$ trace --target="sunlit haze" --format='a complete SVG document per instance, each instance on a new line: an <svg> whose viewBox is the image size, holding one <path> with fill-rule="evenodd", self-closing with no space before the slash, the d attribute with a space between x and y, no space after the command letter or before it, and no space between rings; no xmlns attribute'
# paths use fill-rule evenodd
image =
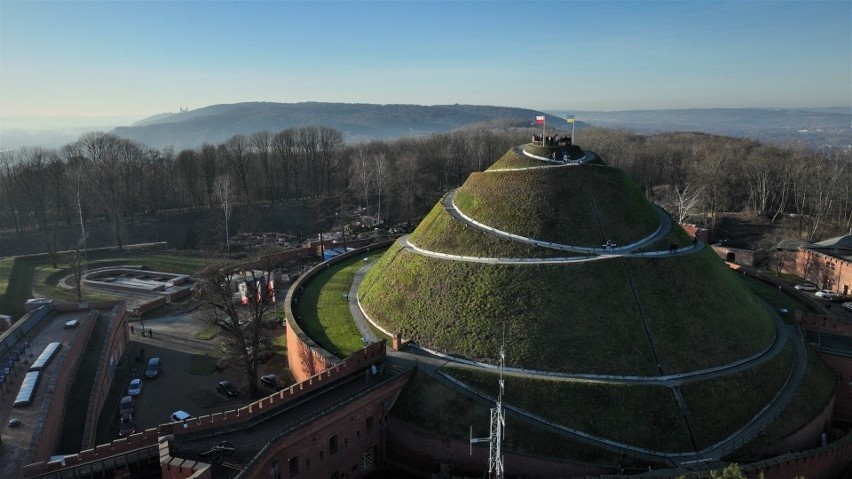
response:
<svg viewBox="0 0 852 479"><path fill-rule="evenodd" d="M154 114L242 101L438 104L461 103L547 109L613 110L728 107L823 107L852 105L852 2L844 1L655 2L433 2L248 2L0 1L0 111L5 127L39 127L70 121L125 123Z"/></svg>

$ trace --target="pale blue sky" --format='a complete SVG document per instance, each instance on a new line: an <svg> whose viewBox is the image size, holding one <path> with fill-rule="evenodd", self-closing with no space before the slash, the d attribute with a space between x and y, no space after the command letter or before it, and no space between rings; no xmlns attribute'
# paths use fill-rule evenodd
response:
<svg viewBox="0 0 852 479"><path fill-rule="evenodd" d="M145 117L153 114L242 101L442 104L459 103L550 109L607 110L723 107L822 107L852 105L852 3L848 1L630 1L493 2L383 1L316 2L152 1L0 1L0 114L7 124L12 117Z"/></svg>

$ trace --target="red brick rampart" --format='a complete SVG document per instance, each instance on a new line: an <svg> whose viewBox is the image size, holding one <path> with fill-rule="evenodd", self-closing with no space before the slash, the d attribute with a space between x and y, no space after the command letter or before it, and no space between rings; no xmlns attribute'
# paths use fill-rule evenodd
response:
<svg viewBox="0 0 852 479"><path fill-rule="evenodd" d="M61 432L64 418L67 395L73 381L83 353L88 343L95 325L98 311L91 311L87 318L80 326L80 331L66 347L61 348L60 354L53 360L59 367L52 374L46 388L46 398L41 404L39 422L35 427L25 463L48 460L56 449Z"/></svg>
<svg viewBox="0 0 852 479"><path fill-rule="evenodd" d="M797 311L795 325L808 330L827 333L844 336L852 336L852 322L844 319L831 316L827 316Z"/></svg>
<svg viewBox="0 0 852 479"><path fill-rule="evenodd" d="M260 420L269 410L288 403L349 375L359 373L371 365L382 361L385 356L385 342L374 343L355 353L339 364L301 382L238 409L192 418L181 423L173 423L161 425L160 432L164 434L172 434L176 436L181 436L224 427L238 427L250 422Z"/></svg>
<svg viewBox="0 0 852 479"><path fill-rule="evenodd" d="M107 444L97 446L72 455L64 456L64 466L58 461L49 463L45 461L34 463L23 467L23 477L27 478L62 469L77 467L89 463L106 460L113 457L156 446L159 438L157 429L148 429L148 430L115 440Z"/></svg>
<svg viewBox="0 0 852 479"><path fill-rule="evenodd" d="M852 462L852 435L847 435L839 440L826 446L801 452L785 454L774 458L742 466L743 470L749 478L756 479L760 477L767 479L787 479L797 477L805 477L809 479L835 479L841 477L843 472Z"/></svg>
<svg viewBox="0 0 852 479"><path fill-rule="evenodd" d="M298 323L295 304L304 288L317 275L333 265L372 250L384 248L392 244L394 240L372 244L340 255L316 266L298 278L289 289L286 296L284 306L287 325L287 351L289 367L296 381L303 381L338 363L340 359L327 352L317 344L302 331Z"/></svg>
<svg viewBox="0 0 852 479"><path fill-rule="evenodd" d="M112 309L110 322L101 353L88 404L86 427L83 438L83 447L89 447L94 446L97 423L112 382L118 363L125 351L129 340L126 316L127 314L126 304L121 302Z"/></svg>
<svg viewBox="0 0 852 479"><path fill-rule="evenodd" d="M832 354L826 352L820 351L819 355L828 365L833 371L839 375L839 381L837 382L835 395L836 399L835 411L834 412L835 417L847 420L852 421L852 357Z"/></svg>

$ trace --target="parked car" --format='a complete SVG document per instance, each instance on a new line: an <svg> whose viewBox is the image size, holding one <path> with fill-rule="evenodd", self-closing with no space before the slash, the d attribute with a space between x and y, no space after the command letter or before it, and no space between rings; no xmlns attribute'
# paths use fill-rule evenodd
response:
<svg viewBox="0 0 852 479"><path fill-rule="evenodd" d="M123 414L120 420L119 431L119 436L125 437L135 432L135 424L133 418L131 414Z"/></svg>
<svg viewBox="0 0 852 479"><path fill-rule="evenodd" d="M134 403L133 398L130 394L125 396L120 399L119 410L119 416L122 417L126 414L133 414L134 410Z"/></svg>
<svg viewBox="0 0 852 479"><path fill-rule="evenodd" d="M142 380L138 378L135 378L130 381L128 388L127 394L130 396L137 396L141 394L143 385Z"/></svg>
<svg viewBox="0 0 852 479"><path fill-rule="evenodd" d="M145 376L148 378L154 378L159 375L160 367L160 357L152 357L148 362L146 367Z"/></svg>
<svg viewBox="0 0 852 479"><path fill-rule="evenodd" d="M178 410L171 414L170 418L174 422L184 421L193 417L191 415L185 411L181 410Z"/></svg>
<svg viewBox="0 0 852 479"><path fill-rule="evenodd" d="M802 291L810 292L817 291L818 289L816 285L811 283L801 283L794 286L795 289Z"/></svg>
<svg viewBox="0 0 852 479"><path fill-rule="evenodd" d="M239 389L232 383L229 381L225 380L221 381L217 384L217 391L218 391L230 397L234 397L239 395L240 393Z"/></svg>
<svg viewBox="0 0 852 479"><path fill-rule="evenodd" d="M269 388L277 391L285 388L286 386L283 380L280 379L277 375L273 374L265 374L260 379L261 384Z"/></svg>
<svg viewBox="0 0 852 479"><path fill-rule="evenodd" d="M845 310L849 312L852 312L852 302L845 302L847 303L843 303L842 308Z"/></svg>
<svg viewBox="0 0 852 479"><path fill-rule="evenodd" d="M838 302L840 299L840 295L831 291L825 290L820 290L815 293L815 296L831 301Z"/></svg>

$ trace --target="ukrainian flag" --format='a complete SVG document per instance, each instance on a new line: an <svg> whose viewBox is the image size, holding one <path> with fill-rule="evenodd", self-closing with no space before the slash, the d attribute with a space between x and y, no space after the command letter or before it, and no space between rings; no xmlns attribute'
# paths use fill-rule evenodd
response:
<svg viewBox="0 0 852 479"><path fill-rule="evenodd" d="M567 123L572 124L574 123L574 115L567 115L566 118Z"/></svg>

